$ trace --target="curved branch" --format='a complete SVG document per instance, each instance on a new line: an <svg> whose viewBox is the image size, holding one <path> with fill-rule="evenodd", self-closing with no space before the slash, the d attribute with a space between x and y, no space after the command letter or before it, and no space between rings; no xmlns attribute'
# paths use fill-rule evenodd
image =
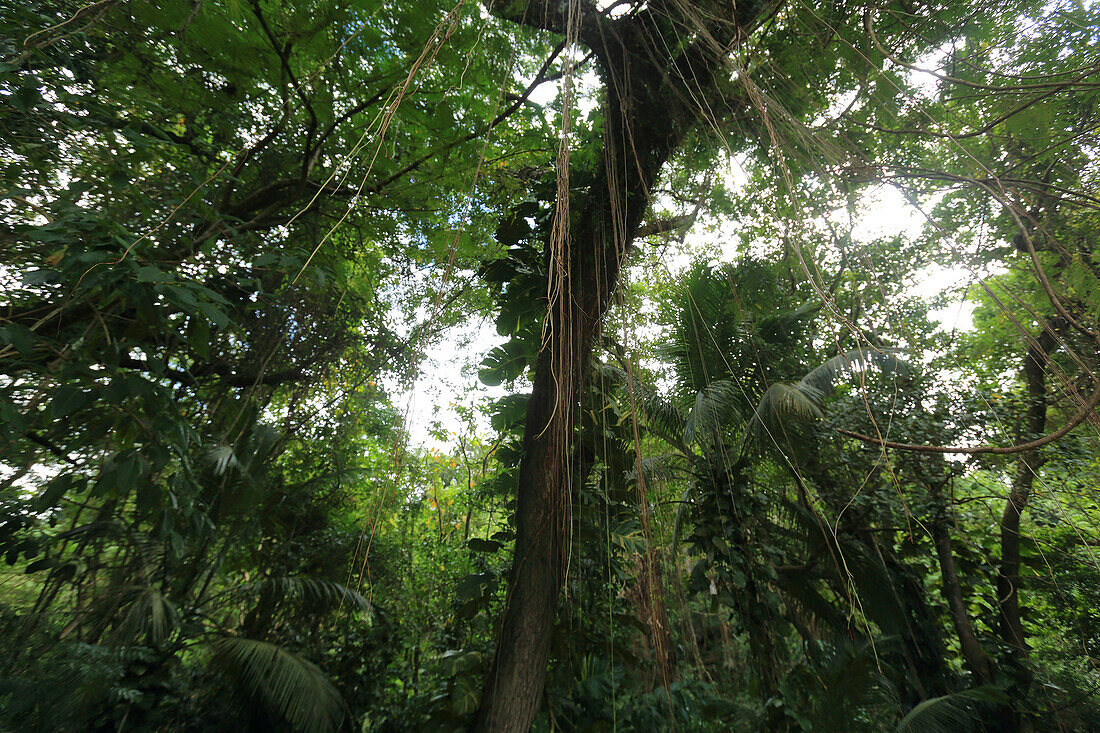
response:
<svg viewBox="0 0 1100 733"><path fill-rule="evenodd" d="M555 77L557 75L547 75L547 71L553 62L564 49L564 43L559 43L522 94L515 98L515 101L498 114L490 121L474 131L432 150L413 161L381 181L364 188L365 192L373 194L379 193L387 186L417 169L423 164L440 155L456 147L481 137L502 123L523 106L537 87Z"/></svg>
<svg viewBox="0 0 1100 733"><path fill-rule="evenodd" d="M1079 331L1095 340L1100 341L1100 333L1087 327L1072 316L1055 291L1038 257L1030 232L1015 209L1006 202L1002 202L1006 210L1017 226L1035 269L1036 275L1043 289L1051 303L1062 317ZM994 191L989 191L995 195Z"/></svg>
<svg viewBox="0 0 1100 733"><path fill-rule="evenodd" d="M1093 73L1091 69L1063 83L1051 86L1048 90L1024 100L1016 106L975 130L955 133L934 131L925 129L892 129L876 125L859 123L863 127L881 132L893 134L916 135L935 138L957 140L972 138L985 134L1000 124L1040 102L1067 88L1072 86ZM931 117L926 112L925 117ZM937 120L932 119L933 124Z"/></svg>
<svg viewBox="0 0 1100 733"><path fill-rule="evenodd" d="M874 10L868 9L864 15L864 26L868 36L877 50L887 59L897 65L912 71L928 74L939 80L983 91L1021 93L1029 91L1044 90L1053 88L1060 89L1065 86L1059 83L1029 84L1018 86L991 86L944 74L905 62L895 56L880 41L874 29L872 15ZM1097 64L1076 69L1083 74L1075 79L1073 83L1093 74L1100 68ZM1098 85L1090 83L1084 85L1087 89Z"/></svg>
<svg viewBox="0 0 1100 733"><path fill-rule="evenodd" d="M987 445L971 447L952 447L899 443L840 428L835 430L842 435L886 448L913 452L937 454L966 454L975 455L979 454L1010 455L1035 450L1059 440L1089 417L1100 403L1100 386L1098 386L1079 411L1058 430L1040 438L1026 443L1010 446L995 446Z"/></svg>

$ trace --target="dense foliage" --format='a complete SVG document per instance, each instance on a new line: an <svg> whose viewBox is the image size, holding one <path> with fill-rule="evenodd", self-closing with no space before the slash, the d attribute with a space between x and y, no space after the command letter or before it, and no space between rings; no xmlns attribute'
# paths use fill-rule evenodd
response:
<svg viewBox="0 0 1100 733"><path fill-rule="evenodd" d="M1100 466L1100 5L1070 0L699 2L272 0L0 0L0 557L0 730L456 730L1089 731L1099 727Z"/></svg>

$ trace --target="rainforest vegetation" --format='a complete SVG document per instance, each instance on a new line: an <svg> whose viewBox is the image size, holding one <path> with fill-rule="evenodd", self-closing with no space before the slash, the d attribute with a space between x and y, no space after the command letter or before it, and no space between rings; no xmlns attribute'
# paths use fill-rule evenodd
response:
<svg viewBox="0 0 1100 733"><path fill-rule="evenodd" d="M1100 731L1100 132L1100 3L1087 0L0 0L0 661L0 731Z"/></svg>

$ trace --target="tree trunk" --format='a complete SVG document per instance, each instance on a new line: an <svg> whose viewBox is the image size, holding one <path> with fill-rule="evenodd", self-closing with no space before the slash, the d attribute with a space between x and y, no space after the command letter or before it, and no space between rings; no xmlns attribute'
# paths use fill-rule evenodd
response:
<svg viewBox="0 0 1100 733"><path fill-rule="evenodd" d="M486 2L489 11L504 19L577 38L594 53L606 90L601 166L598 170L577 170L559 195L570 195L569 206L556 209L577 214L555 224L566 232L559 248L546 238L548 261L562 273L548 310L545 339L539 354L525 425L524 450L517 485L516 542L505 609L492 668L488 674L474 731L528 731L542 701L560 589L564 580L571 486L576 472L571 464L574 422L591 348L618 281L624 253L648 206L650 191L664 163L705 111L723 108L712 101L721 66L714 48L724 50L740 28L728 18L714 22L714 27L700 28L700 39L684 47L680 34L700 24L696 18L680 17L677 25L670 22L670 13L678 15L685 10L662 6L660 15L646 9L616 20L604 16L591 4L571 8L573 27L564 27L569 14L558 12L558 3L535 0L525 3ZM755 17L762 6L738 9L741 18ZM577 193L578 180L587 184ZM684 49L673 56L669 49Z"/></svg>
<svg viewBox="0 0 1100 733"><path fill-rule="evenodd" d="M1028 649L1021 619L1019 600L1020 532L1021 517L1028 503L1036 475L1044 459L1038 450L1029 450L1019 454L1016 473L1000 522L1001 560L996 586L999 632L1001 639L1016 652L1016 664L1009 668L1017 671L1016 685L1019 694L1025 691L1031 679L1023 665ZM1055 331L1046 328L1030 345L1024 360L1023 373L1026 385L1027 410L1020 438L1030 440L1040 436L1046 431L1047 393L1045 367L1047 359L1057 346L1058 340ZM1004 705L996 711L995 723L999 729L1011 733L1020 729L1021 723L1019 714L1012 705Z"/></svg>
<svg viewBox="0 0 1100 733"><path fill-rule="evenodd" d="M634 230L643 218L645 195L667 153L655 164L648 165L645 177L636 176L615 187L604 172L584 196L581 221L567 241L565 280L561 297L552 303L547 317L547 336L539 355L525 423L524 450L518 477L516 516L516 542L507 601L493 668L488 677L476 730L527 731L541 702L559 594L564 578L566 538L570 524L569 509L572 483L585 477L576 475L571 461L574 423L592 345L616 284L627 240L617 233ZM619 151L605 144L605 168L625 168ZM620 226L613 219L611 201L618 202L626 221ZM623 139L622 131L607 134L608 140Z"/></svg>
<svg viewBox="0 0 1100 733"><path fill-rule="evenodd" d="M948 604L951 620L960 644L960 649L967 666L981 684L993 684L995 669L993 661L984 651L971 623L963 597L950 538L946 507L938 490L933 492L940 504L932 520L931 531L941 571L943 595Z"/></svg>
<svg viewBox="0 0 1100 733"><path fill-rule="evenodd" d="M1001 563L997 580L997 604L999 619L999 631L1002 641L1026 655L1027 645L1021 619L1019 601L1020 537L1021 516L1027 506L1037 472L1044 460L1037 449L1020 453L1015 478L1000 521ZM1056 334L1049 330L1044 330L1029 348L1024 361L1023 372L1026 384L1027 411L1022 439L1031 439L1042 435L1046 430L1047 407L1047 387L1044 367L1048 357L1057 346Z"/></svg>

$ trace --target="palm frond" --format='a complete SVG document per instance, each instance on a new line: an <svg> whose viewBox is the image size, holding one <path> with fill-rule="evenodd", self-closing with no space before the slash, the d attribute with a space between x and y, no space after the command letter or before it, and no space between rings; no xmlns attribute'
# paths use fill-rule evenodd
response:
<svg viewBox="0 0 1100 733"><path fill-rule="evenodd" d="M669 341L660 348L661 355L672 363L681 380L681 386L694 391L700 389L712 380L726 375L729 371L723 367L725 346L742 321L727 271L700 262L685 276L675 296L677 306Z"/></svg>
<svg viewBox="0 0 1100 733"><path fill-rule="evenodd" d="M672 550L674 554L678 551L681 536L683 519L686 510L691 504L689 498L694 487L690 484L681 497L678 504L674 522L672 542Z"/></svg>
<svg viewBox="0 0 1100 733"><path fill-rule="evenodd" d="M212 663L231 680L239 694L264 705L289 723L293 730L320 733L339 730L348 714L347 707L339 693L322 672L311 662L275 644L258 640L240 637L220 637L211 643Z"/></svg>
<svg viewBox="0 0 1100 733"><path fill-rule="evenodd" d="M897 357L899 350L890 348L880 349L868 347L858 347L832 357L802 377L801 383L819 389L826 397L835 386L839 378L875 369L884 373L898 372L908 365Z"/></svg>
<svg viewBox="0 0 1100 733"><path fill-rule="evenodd" d="M261 596L273 599L276 604L291 603L327 610L331 610L345 605L359 611L370 611L371 603L365 596L341 584L332 581L304 576L276 576L266 578L244 586L245 589L258 592Z"/></svg>
<svg viewBox="0 0 1100 733"><path fill-rule="evenodd" d="M787 419L809 419L818 418L823 415L825 393L821 390L800 382L778 382L771 385L761 399L753 415L751 423L771 427L777 425Z"/></svg>
<svg viewBox="0 0 1100 733"><path fill-rule="evenodd" d="M216 476L224 476L230 469L239 467L240 463L235 454L233 449L230 445L222 443L217 445L209 450L208 457L211 463Z"/></svg>
<svg viewBox="0 0 1100 733"><path fill-rule="evenodd" d="M624 371L618 370L617 373L620 378L618 384L623 393L622 400L629 400L628 405L640 415L647 430L678 450L687 457L693 453L684 442L686 419L681 409L663 396L652 386L642 381L629 378Z"/></svg>
<svg viewBox="0 0 1100 733"><path fill-rule="evenodd" d="M895 349L856 348L833 357L812 370L797 382L779 382L771 385L760 400L748 425L748 435L755 439L782 432L788 422L802 422L819 418L823 415L825 399L831 394L840 378L874 369L887 373L899 371L907 365L897 358Z"/></svg>
<svg viewBox="0 0 1100 733"><path fill-rule="evenodd" d="M153 588L132 588L126 601L127 609L122 621L117 627L113 635L116 641L123 644L143 641L152 646L160 646L178 626L180 619L179 611L173 603L159 591Z"/></svg>
<svg viewBox="0 0 1100 733"><path fill-rule="evenodd" d="M684 438L687 443L714 442L723 427L729 424L737 415L737 405L741 394L736 384L731 380L719 380L711 383L696 393L695 403L684 424Z"/></svg>
<svg viewBox="0 0 1100 733"><path fill-rule="evenodd" d="M991 704L999 704L1006 701L1005 693L998 687L986 685L926 700L918 704L901 720L896 728L896 733L955 733L975 728L982 720L982 707Z"/></svg>
<svg viewBox="0 0 1100 733"><path fill-rule="evenodd" d="M682 441L686 422L683 414L675 405L657 395L655 391L648 388L636 388L636 403L650 431L670 443L675 444Z"/></svg>
<svg viewBox="0 0 1100 733"><path fill-rule="evenodd" d="M618 366L597 360L593 360L592 373L591 379L598 384L621 385L628 383L630 379L626 371Z"/></svg>
<svg viewBox="0 0 1100 733"><path fill-rule="evenodd" d="M256 422L245 433L244 437L233 444L222 442L207 450L207 458L216 476L224 476L232 471L244 474L251 474L260 471L278 443L280 433L272 426L264 423ZM247 476L254 481L258 476Z"/></svg>
<svg viewBox="0 0 1100 733"><path fill-rule="evenodd" d="M661 485L690 474L689 467L685 464L685 459L680 453L667 453L657 455L647 456L640 459L634 472L634 478L639 472L647 485Z"/></svg>

